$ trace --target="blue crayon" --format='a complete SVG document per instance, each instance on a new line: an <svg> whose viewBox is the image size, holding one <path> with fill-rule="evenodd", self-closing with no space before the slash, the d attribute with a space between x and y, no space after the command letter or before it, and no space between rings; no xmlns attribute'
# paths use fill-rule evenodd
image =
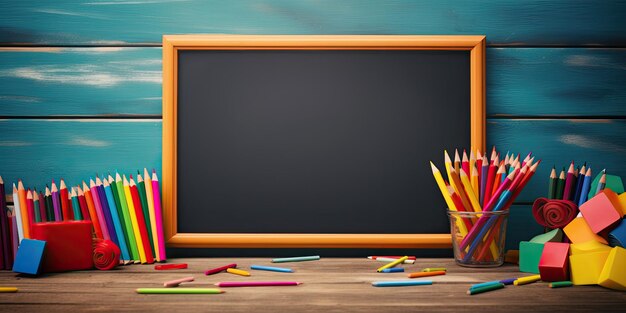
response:
<svg viewBox="0 0 626 313"><path fill-rule="evenodd" d="M400 272L404 272L404 268L400 268L400 267L398 268L390 268L384 269L380 272L387 273Z"/></svg>
<svg viewBox="0 0 626 313"><path fill-rule="evenodd" d="M470 289L481 288L479 287L489 286L495 284L499 284L502 282L495 280L497 281L492 281L481 283L475 284L470 287Z"/></svg>
<svg viewBox="0 0 626 313"><path fill-rule="evenodd" d="M430 285L432 285L433 281L431 280L406 280L404 281L386 281L372 282L372 285L376 287L392 287L409 286Z"/></svg>
<svg viewBox="0 0 626 313"><path fill-rule="evenodd" d="M310 261L315 260L319 260L321 256L317 255L315 256L310 256L294 257L280 258L276 258L272 260L272 263L276 263L293 262Z"/></svg>
<svg viewBox="0 0 626 313"><path fill-rule="evenodd" d="M250 268L254 270L261 270L279 272L295 272L291 269L287 268L273 267L256 265L252 265Z"/></svg>
<svg viewBox="0 0 626 313"><path fill-rule="evenodd" d="M517 280L517 278L511 278L507 279L501 280L499 282L505 285L512 285L515 280Z"/></svg>

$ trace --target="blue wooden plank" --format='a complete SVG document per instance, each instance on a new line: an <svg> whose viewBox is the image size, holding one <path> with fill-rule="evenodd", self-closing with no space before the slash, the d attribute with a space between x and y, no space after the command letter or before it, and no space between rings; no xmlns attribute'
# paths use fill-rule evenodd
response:
<svg viewBox="0 0 626 313"><path fill-rule="evenodd" d="M585 162L592 167L592 172L597 173L605 168L611 174L626 177L626 168L624 161L626 157L626 120L559 120L489 119L487 125L487 138L488 146L496 145L499 151L510 151L515 153L526 154L531 151L542 162L535 175L516 201L531 202L538 197L547 197L548 179L551 168L555 166L559 169L567 165L573 160L578 164Z"/></svg>
<svg viewBox="0 0 626 313"><path fill-rule="evenodd" d="M161 48L127 48L107 47L103 48L30 48L22 49L8 48L0 49L0 105L2 109L0 115L7 116L90 115L110 116L123 115L161 115Z"/></svg>
<svg viewBox="0 0 626 313"><path fill-rule="evenodd" d="M327 0L318 1L264 0L260 1L148 0L71 0L42 2L32 1L3 1L0 5L0 42L5 44L102 45L160 42L162 34L203 33L276 34L486 34L490 44L527 45L625 45L626 1L557 1L535 0L522 2L513 0L497 1L460 1L396 0L390 1L362 0L341 1Z"/></svg>
<svg viewBox="0 0 626 313"><path fill-rule="evenodd" d="M68 185L75 185L95 175L110 172L114 173L116 169L122 173L135 174L138 169L155 168L160 174L161 162L161 120L0 120L0 156L0 173L7 185L22 179L27 187L35 187L40 190L53 179L64 178Z"/></svg>
<svg viewBox="0 0 626 313"><path fill-rule="evenodd" d="M527 241L539 234L543 233L544 228L536 222L532 214L532 207L529 205L512 205L509 211L509 216L507 222L507 228L505 244L505 250L519 250L519 241Z"/></svg>
<svg viewBox="0 0 626 313"><path fill-rule="evenodd" d="M493 48L487 50L487 111L489 115L510 116L544 116L548 115L561 116L585 116L589 115L614 116L626 116L626 89L624 85L626 78L626 49L531 49L527 48L517 49Z"/></svg>
<svg viewBox="0 0 626 313"><path fill-rule="evenodd" d="M124 114L161 115L161 48L102 48L0 48L0 116L39 116L62 115L118 116ZM489 115L512 116L526 115L541 116L549 115L572 116L598 115L609 116L626 116L626 89L622 86L626 78L626 49L615 49L489 48L487 52L487 109Z"/></svg>

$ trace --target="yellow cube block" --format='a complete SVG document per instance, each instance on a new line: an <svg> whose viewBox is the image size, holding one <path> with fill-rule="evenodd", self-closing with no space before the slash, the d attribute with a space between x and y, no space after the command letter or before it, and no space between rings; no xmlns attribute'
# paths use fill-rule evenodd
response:
<svg viewBox="0 0 626 313"><path fill-rule="evenodd" d="M611 249L607 251L579 254L569 256L571 280L574 285L593 285L597 284Z"/></svg>
<svg viewBox="0 0 626 313"><path fill-rule="evenodd" d="M611 248L610 246L606 245L594 240L591 240L586 242L580 243L570 244L570 255L599 252L610 252Z"/></svg>
<svg viewBox="0 0 626 313"><path fill-rule="evenodd" d="M614 247L609 254L606 262L598 280L598 284L607 288L626 291L626 249L619 247Z"/></svg>
<svg viewBox="0 0 626 313"><path fill-rule="evenodd" d="M608 242L602 237L594 233L589 226L583 217L578 217L573 220L566 226L563 229L565 233L572 243L583 243L592 240L594 240L604 244L608 244Z"/></svg>

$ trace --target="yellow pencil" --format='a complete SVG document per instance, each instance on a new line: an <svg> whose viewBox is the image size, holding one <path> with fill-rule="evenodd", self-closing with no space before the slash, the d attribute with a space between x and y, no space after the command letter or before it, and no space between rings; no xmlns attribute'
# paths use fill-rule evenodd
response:
<svg viewBox="0 0 626 313"><path fill-rule="evenodd" d="M448 179L449 181L450 179L450 174L452 167L452 162L446 150L444 150L444 161L446 172Z"/></svg>
<svg viewBox="0 0 626 313"><path fill-rule="evenodd" d="M139 226L130 190L129 183L125 175L123 177L123 183L124 193L126 198L131 221L133 228L133 232L135 236L136 241L141 263L147 263L147 260L145 252L143 248L143 243L139 229Z"/></svg>
<svg viewBox="0 0 626 313"><path fill-rule="evenodd" d="M469 163L470 173L476 162L476 158L474 153L473 148L470 151L470 156ZM471 176L471 173L470 174Z"/></svg>
<svg viewBox="0 0 626 313"><path fill-rule="evenodd" d="M461 170L460 176L462 184L467 195L470 201L473 211L476 212L482 211L482 209L477 197L472 187L468 177L465 171Z"/></svg>
<svg viewBox="0 0 626 313"><path fill-rule="evenodd" d="M0 287L0 293L14 293L18 291L18 288L16 287Z"/></svg>
<svg viewBox="0 0 626 313"><path fill-rule="evenodd" d="M440 172L436 166L432 162L430 162L433 175L449 209L449 210L454 211L458 211L453 202L445 182ZM459 219L457 219L457 225L464 236L468 231L464 223Z"/></svg>
<svg viewBox="0 0 626 313"><path fill-rule="evenodd" d="M152 238L156 261L159 262L162 260L158 246L157 226L156 224L154 202L151 178L146 168L144 168L144 178L146 193L147 200L151 225L150 226L153 234Z"/></svg>
<svg viewBox="0 0 626 313"><path fill-rule="evenodd" d="M478 172L475 163L471 169L471 172L470 179L472 187L475 193L475 194L479 194L479 187Z"/></svg>
<svg viewBox="0 0 626 313"><path fill-rule="evenodd" d="M540 280L542 276L538 275L532 275L530 276L529 276L518 278L514 281L514 285L522 285L532 283Z"/></svg>
<svg viewBox="0 0 626 313"><path fill-rule="evenodd" d="M226 271L229 273L244 276L250 276L251 274L249 272L242 270L234 268L228 268Z"/></svg>
<svg viewBox="0 0 626 313"><path fill-rule="evenodd" d="M381 267L377 269L377 272L382 272L382 270L393 267L404 262L404 261L408 259L408 256L404 256L404 257L398 259Z"/></svg>

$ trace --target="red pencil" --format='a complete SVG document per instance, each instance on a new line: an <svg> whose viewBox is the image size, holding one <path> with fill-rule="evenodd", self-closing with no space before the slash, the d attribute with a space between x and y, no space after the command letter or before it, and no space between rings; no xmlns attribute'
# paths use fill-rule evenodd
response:
<svg viewBox="0 0 626 313"><path fill-rule="evenodd" d="M448 190L450 194L451 198L454 203L454 204L458 211L468 211L464 208L463 207L462 202L459 196L454 190L451 186L447 185ZM472 221L467 218L462 218L463 222L468 230L470 230L473 226L473 225Z"/></svg>
<svg viewBox="0 0 626 313"><path fill-rule="evenodd" d="M465 173L470 173L470 169L468 157L465 148L463 151L462 161L461 166Z"/></svg>
<svg viewBox="0 0 626 313"><path fill-rule="evenodd" d="M80 186L77 186L78 199L81 212L83 216L83 220L90 221L91 221L90 215L87 203L83 192Z"/></svg>
<svg viewBox="0 0 626 313"><path fill-rule="evenodd" d="M563 195L563 200L570 200L571 190L574 174L574 162L572 161L568 170L567 173L564 190Z"/></svg>
<svg viewBox="0 0 626 313"><path fill-rule="evenodd" d="M37 209L38 209L40 213L40 217L42 222L46 222L47 220L47 214L45 208L45 202L44 198L43 193L38 193L35 189L33 196L35 201L36 200L37 200L39 204L39 208L34 208Z"/></svg>
<svg viewBox="0 0 626 313"><path fill-rule="evenodd" d="M478 196L482 190L480 190L481 175L481 171L482 167L483 157L481 154L480 150L477 150L477 152L476 163L475 163L477 170L477 175L479 188L480 189L475 191Z"/></svg>
<svg viewBox="0 0 626 313"><path fill-rule="evenodd" d="M218 273L226 270L229 268L236 268L237 266L237 264L235 263L231 263L233 264L230 264L216 268L210 269L204 272L206 276L207 275L210 275Z"/></svg>
<svg viewBox="0 0 626 313"><path fill-rule="evenodd" d="M133 179L132 175L130 175L130 186L129 186L133 203L134 208L136 213L138 226L140 233L144 250L145 250L146 258L148 264L154 263L154 257L153 257L149 241L145 220L143 215L143 211L137 188Z"/></svg>
<svg viewBox="0 0 626 313"><path fill-rule="evenodd" d="M29 188L26 194L26 201L28 216L29 225L32 225L36 222L35 219L34 204L32 192Z"/></svg>
<svg viewBox="0 0 626 313"><path fill-rule="evenodd" d="M488 171L485 193L483 201L483 207L490 200L494 183L495 176L498 168L499 158L497 154L494 159L490 165Z"/></svg>
<svg viewBox="0 0 626 313"><path fill-rule="evenodd" d="M70 207L69 197L67 188L65 183L63 179L61 177L60 184L60 189L59 189L63 219L64 221L73 220L73 213Z"/></svg>
<svg viewBox="0 0 626 313"><path fill-rule="evenodd" d="M529 167L528 171L524 176L524 177L516 188L515 190L506 204L505 207L510 207L510 206L526 185L530 180L535 173L537 168L541 162L541 160L539 160L539 161Z"/></svg>

